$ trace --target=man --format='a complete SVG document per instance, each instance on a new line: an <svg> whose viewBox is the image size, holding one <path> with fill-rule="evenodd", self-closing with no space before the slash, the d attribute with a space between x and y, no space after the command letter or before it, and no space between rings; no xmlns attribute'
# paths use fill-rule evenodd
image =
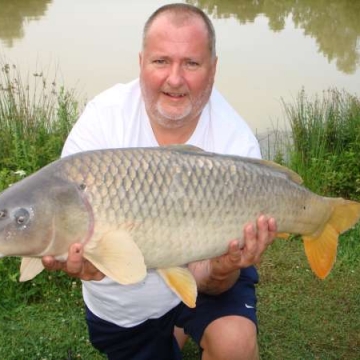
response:
<svg viewBox="0 0 360 360"><path fill-rule="evenodd" d="M88 282L83 280L83 294L87 312L87 320L91 343L111 359L144 359L168 360L181 358L179 349L186 340L184 332L190 335L202 349L202 359L258 359L255 284L257 280L257 273L253 265L258 262L266 247L273 241L276 230L275 220L260 216L256 224L249 223L243 230L239 228L239 238L243 236L245 243L244 248L239 248L237 240L229 239L229 252L219 258L192 263L188 265L197 282L199 293L196 309L188 309L165 284L155 271L150 271L144 281L135 285L122 286L107 278L82 258L82 247L78 244L71 246L67 263L60 263L49 257L42 259L48 269L61 269ZM260 157L259 145L246 124L213 87L217 62L214 29L209 19L201 10L186 4L171 4L158 9L145 24L142 50L139 56L140 78L128 84L119 84L101 94L89 103L64 145L63 156L80 151L105 148L191 144L209 151L255 157Z"/></svg>

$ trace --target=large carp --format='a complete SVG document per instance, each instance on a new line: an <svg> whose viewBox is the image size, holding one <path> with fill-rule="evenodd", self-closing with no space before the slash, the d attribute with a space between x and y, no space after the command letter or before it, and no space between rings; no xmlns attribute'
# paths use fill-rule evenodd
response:
<svg viewBox="0 0 360 360"><path fill-rule="evenodd" d="M198 260L211 258L226 253L230 239L241 238L244 223L255 220L262 214L276 218L279 233L301 234L310 266L317 276L324 279L331 269L336 257L338 235L354 225L360 218L360 203L339 198L329 198L316 195L300 185L301 180L297 174L276 164L260 160L209 153L190 146L175 146L154 148L137 148L98 150L80 153L55 161L32 175L15 184L0 194L0 256L23 256L20 281L31 279L43 269L40 258L45 255L52 255L58 258L66 258L70 243L79 242L84 243L84 256L106 275L122 284L131 284L141 281L146 275L147 269L157 269L165 281L187 305L194 307L197 293L195 281L189 271L182 265Z"/></svg>

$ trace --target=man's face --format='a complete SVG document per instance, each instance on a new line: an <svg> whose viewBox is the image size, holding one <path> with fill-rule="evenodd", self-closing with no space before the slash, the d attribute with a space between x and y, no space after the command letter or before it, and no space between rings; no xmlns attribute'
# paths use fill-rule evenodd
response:
<svg viewBox="0 0 360 360"><path fill-rule="evenodd" d="M185 124L193 121L197 122L199 116L210 96L214 80L217 59L210 53L207 29L200 18L193 18L190 22L184 23L179 26L172 24L164 13L155 20L148 31L143 50L140 54L140 78L142 93L144 98L146 109L151 121L168 128L180 127Z"/></svg>

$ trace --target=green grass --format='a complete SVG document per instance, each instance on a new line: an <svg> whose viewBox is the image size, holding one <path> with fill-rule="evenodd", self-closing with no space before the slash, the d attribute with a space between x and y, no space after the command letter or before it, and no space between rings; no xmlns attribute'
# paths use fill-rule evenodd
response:
<svg viewBox="0 0 360 360"><path fill-rule="evenodd" d="M358 349L360 349L360 225L341 237L338 258L333 270L326 280L318 280L310 270L304 254L302 243L298 239L288 240L277 240L265 255L259 269L261 278L258 290L259 341L262 358L267 360L278 359L335 359L358 359ZM43 273L30 283L16 283L18 261L14 259L4 259L0 268L1 287L4 291L0 300L0 359L12 360L25 359L104 359L88 342L79 282L59 274ZM184 350L184 360L198 360L198 350L193 343L189 342Z"/></svg>
<svg viewBox="0 0 360 360"><path fill-rule="evenodd" d="M338 259L331 274L324 280L317 279L309 269L304 253L302 243L296 240L288 241L277 241L265 255L260 271L261 275L261 282L258 287L259 306L260 348L263 359L358 359L360 346L360 262L359 258L360 250L360 225L341 238ZM356 257L352 251L356 251Z"/></svg>

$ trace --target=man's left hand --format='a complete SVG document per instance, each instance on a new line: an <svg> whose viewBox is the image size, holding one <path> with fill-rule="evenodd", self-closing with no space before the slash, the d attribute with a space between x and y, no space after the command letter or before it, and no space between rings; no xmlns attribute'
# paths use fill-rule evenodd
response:
<svg viewBox="0 0 360 360"><path fill-rule="evenodd" d="M252 222L245 225L243 233L243 237L242 241L236 240L231 241L227 253L211 260L214 266L224 273L228 273L239 269L248 267L259 263L264 252L269 245L273 242L276 235L277 229L276 223L274 218L269 218L263 215L257 219L256 226Z"/></svg>

